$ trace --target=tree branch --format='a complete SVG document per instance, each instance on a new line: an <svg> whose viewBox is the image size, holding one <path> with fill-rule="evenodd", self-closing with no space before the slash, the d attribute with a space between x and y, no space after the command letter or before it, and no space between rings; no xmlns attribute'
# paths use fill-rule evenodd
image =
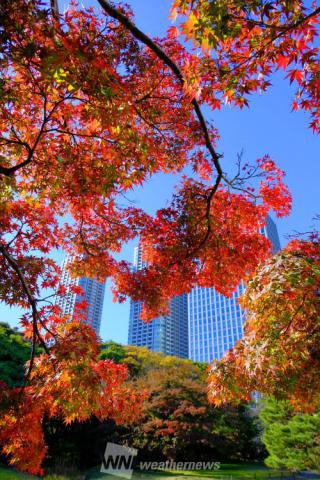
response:
<svg viewBox="0 0 320 480"><path fill-rule="evenodd" d="M176 63L148 36L144 33L124 14L115 8L106 0L98 0L99 3L104 11L129 30L134 37L150 48L153 53L168 66L173 73L182 85L185 85L185 80L181 71ZM216 152L211 141L207 125L199 104L195 98L191 100L191 102L196 116L201 127L206 147L209 152L216 170L217 174L216 180L214 186L209 190L209 194L207 198L207 206L205 215L207 223L207 231L203 239L196 249L198 250L204 246L212 231L210 216L211 201L218 188L223 177L223 173L219 160L222 156Z"/></svg>
<svg viewBox="0 0 320 480"><path fill-rule="evenodd" d="M51 5L51 9L52 15L56 21L58 19L59 13L58 0L50 0Z"/></svg>
<svg viewBox="0 0 320 480"><path fill-rule="evenodd" d="M31 163L33 156L38 145L41 139L42 135L46 133L45 127L48 122L58 106L71 97L65 97L57 102L56 102L51 111L47 113L47 100L45 96L44 100L43 111L43 116L42 123L32 147L25 142L21 141L14 130L13 131L18 140L16 141L8 140L7 143L17 143L23 145L29 151L28 156L26 160L18 164L11 167L4 167L0 165L0 174L11 177L16 171L27 165Z"/></svg>
<svg viewBox="0 0 320 480"><path fill-rule="evenodd" d="M135 38L143 43L151 49L155 55L165 63L171 70L183 86L185 81L182 73L177 64L149 37L138 28L136 26L127 16L115 8L106 0L97 0L106 13L115 19L130 31ZM206 123L200 107L196 99L193 99L191 102L201 127L205 141L206 146L209 151L216 169L218 177L217 178L219 184L222 177L222 171L219 160L221 157L215 150L212 144Z"/></svg>
<svg viewBox="0 0 320 480"><path fill-rule="evenodd" d="M14 166L10 167L7 168L7 167L0 166L0 174L10 177L18 170L23 167L27 165L31 162L32 156L33 155L29 153L29 154L26 160Z"/></svg>
<svg viewBox="0 0 320 480"><path fill-rule="evenodd" d="M39 331L38 326L39 314L37 308L37 301L30 290L28 286L25 278L21 270L19 265L16 260L10 254L5 246L0 244L0 251L12 269L14 270L18 277L22 286L22 288L26 296L31 307L32 315L33 335L32 344L32 348L29 367L24 383L26 384L30 376L32 368L34 364L35 353L36 347L36 339L38 339L48 356L50 354L48 349Z"/></svg>
<svg viewBox="0 0 320 480"><path fill-rule="evenodd" d="M246 59L241 62L230 70L229 69L224 75L230 74L242 67L248 64L253 60L258 57L263 53L264 53L266 48L270 46L271 44L282 36L289 31L294 29L300 26L311 18L318 15L320 12L320 7L319 7L313 11L308 15L304 17L298 21L294 23L282 28L280 32L273 37L275 38L270 39L264 46L257 50L253 55Z"/></svg>

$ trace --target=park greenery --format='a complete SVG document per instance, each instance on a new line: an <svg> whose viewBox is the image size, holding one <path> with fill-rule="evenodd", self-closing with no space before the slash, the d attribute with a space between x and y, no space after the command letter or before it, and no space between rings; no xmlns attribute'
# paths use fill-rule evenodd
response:
<svg viewBox="0 0 320 480"><path fill-rule="evenodd" d="M236 479L249 480L262 480L279 478L282 472L272 470L258 464L222 464L219 472L214 470L190 471L173 471L167 474L159 472L141 475L140 472L133 472L132 480L175 480L179 477L184 476L197 480L209 478L224 478L228 480L231 476ZM86 471L85 474L74 473L68 474L49 474L45 475L44 480L105 480L109 478L99 472L99 467ZM33 476L10 470L4 467L0 467L0 480L39 480L39 477Z"/></svg>
<svg viewBox="0 0 320 480"><path fill-rule="evenodd" d="M279 217L289 215L292 201L281 170L265 151L252 165L239 156L232 169L219 149L219 132L203 113L204 106L212 112L226 104L239 109L248 105L249 94L266 91L276 70L283 69L290 83L297 89L292 110L303 109L310 115L310 126L316 134L320 129L319 37L318 33L320 7L301 0L173 0L169 14L174 23L163 38L151 38L138 28L130 4L97 0L90 9L74 1L61 12L57 0L1 0L0 13L0 301L24 310L20 323L22 336L3 324L1 334L5 337L0 389L0 442L3 454L15 468L40 475L53 447L55 431L79 428L93 421L100 425L117 424L118 432L134 424L141 450L149 441L164 454L179 455L178 446L172 442L173 431L185 452L191 446L184 432L186 424L204 443L203 453L219 436L231 458L244 455L241 437L252 438L254 427L243 423L249 397L254 390L290 402L294 409L315 417L319 404L319 235L313 234L304 240L290 242L283 252L271 259L270 242L261 232L270 211ZM213 287L220 293L230 296L241 280L251 280L243 301L249 312L246 334L242 342L209 372L209 406L206 402L203 366L150 356L150 362L169 363L165 366L148 367L148 353L127 355L120 363L121 347L114 346L115 358L103 357L97 336L85 321L86 303L80 302L72 316L63 314L55 298L82 292L74 285L68 293L60 283L61 270L51 255L58 249L71 255L70 273L75 276L88 276L103 281L111 277L115 299L121 302L128 298L142 303L141 319L148 321L167 312L170 298L190 291L194 286ZM129 202L127 196L159 172L178 175L181 180L168 205L151 214ZM116 255L128 241L139 238L141 242L145 266L139 271ZM165 419L163 405L168 405L169 419ZM232 434L229 428L232 422L237 426Z"/></svg>
<svg viewBox="0 0 320 480"><path fill-rule="evenodd" d="M0 325L0 380L10 387L17 387L23 384L25 369L25 365L30 356L31 347L30 342L26 340L23 336L17 329L13 329L7 324L2 322Z"/></svg>
<svg viewBox="0 0 320 480"><path fill-rule="evenodd" d="M309 470L320 471L320 440L319 436L320 426L320 411L313 414L301 413L296 415L291 404L285 400L276 400L272 398L264 400L264 405L260 414L264 426L263 441L269 454L266 460L266 464L273 468L286 469L294 471L303 470Z"/></svg>
<svg viewBox="0 0 320 480"><path fill-rule="evenodd" d="M256 418L250 412L250 407L243 405L236 407L226 405L219 408L215 407L208 402L207 396L206 373L207 365L151 352L145 348L129 346L123 347L124 357L122 361L127 365L135 388L139 391L147 391L147 396L143 406L140 418L126 429L123 436L127 443L139 449L139 454L146 460L163 461L167 460L182 461L187 458L207 461L215 459L226 462L247 461L261 458L261 445L258 440L259 428ZM103 344L101 355L117 353L119 346L111 344L107 351Z"/></svg>
<svg viewBox="0 0 320 480"><path fill-rule="evenodd" d="M261 406L256 407L243 403L239 406L225 405L216 407L208 402L206 380L208 365L168 356L151 351L144 347L123 346L112 341L100 344L99 358L111 360L128 368L129 375L126 382L132 390L144 395L143 407L139 418L119 426L113 420L99 421L93 417L83 422L76 422L66 425L59 416L44 420L45 437L48 448L44 462L45 471L74 475L91 469L101 462L101 456L108 441L139 448L138 461L183 461L187 458L205 461L219 461L226 465L224 474L230 471L233 476L241 476L242 469L250 468L247 473L252 474L250 462L260 462L266 457L266 464L276 470L319 470L319 414L296 414L288 401L278 401L272 398L264 399ZM17 360L13 368L13 362L18 359L27 359L32 345L23 339L21 333L2 323L0 327L0 349L2 357L2 368L0 372L0 380L17 386L23 382L24 363Z"/></svg>
<svg viewBox="0 0 320 480"><path fill-rule="evenodd" d="M206 373L207 365L177 358L165 356L142 347L123 346L110 341L100 345L99 358L111 360L128 368L129 376L126 383L130 386L130 390L144 396L142 411L137 419L120 426L110 420L101 422L92 417L85 422L76 422L66 425L59 416L45 420L44 427L48 449L44 463L46 468L55 470L73 468L84 470L92 467L101 462L101 456L108 441L132 446L139 449L139 461L165 461L169 459L180 461L187 457L207 461L214 459L227 462L250 461L261 459L263 448L258 440L259 428L256 416L252 415L248 406L242 405L238 407L226 406L216 408L207 401ZM0 345L4 361L0 380L5 379L12 383L19 375L22 383L24 365L17 363L15 369L12 368L12 360L27 351L26 359L30 350L30 342L21 342L22 336L5 324L1 324Z"/></svg>

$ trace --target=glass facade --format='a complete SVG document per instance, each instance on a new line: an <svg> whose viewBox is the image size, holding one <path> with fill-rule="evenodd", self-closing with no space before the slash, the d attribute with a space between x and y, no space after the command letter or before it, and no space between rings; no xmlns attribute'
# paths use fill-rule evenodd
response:
<svg viewBox="0 0 320 480"><path fill-rule="evenodd" d="M94 329L99 336L105 289L105 283L101 283L93 279L84 277L80 278L72 278L67 270L67 266L70 261L70 257L67 256L62 265L61 283L66 289L66 295L62 297L58 297L57 303L61 308L63 314L72 316L75 308L78 303L84 300L88 303L86 314L86 320ZM83 291L83 295L74 294L71 290L71 285L79 285Z"/></svg>
<svg viewBox="0 0 320 480"><path fill-rule="evenodd" d="M170 303L169 312L167 316L157 318L148 323L146 323L139 319L141 308L141 303L131 301L130 310L128 342L130 345L145 346L152 350L163 353L167 355L172 355L188 359L188 299L186 294L172 298ZM144 268L144 264L142 261L141 247L136 247L134 253L134 268L139 269Z"/></svg>
<svg viewBox="0 0 320 480"><path fill-rule="evenodd" d="M244 311L240 307L238 303L238 299L244 291L244 286L242 281L230 299L218 293L212 288L195 287L188 296L189 339L189 355L192 360L197 361L201 361L210 363L213 359L220 359L243 335L243 327L245 319ZM266 226L262 229L262 233L268 237L272 244L272 252L275 253L280 250L280 243L276 225L270 217L267 217Z"/></svg>

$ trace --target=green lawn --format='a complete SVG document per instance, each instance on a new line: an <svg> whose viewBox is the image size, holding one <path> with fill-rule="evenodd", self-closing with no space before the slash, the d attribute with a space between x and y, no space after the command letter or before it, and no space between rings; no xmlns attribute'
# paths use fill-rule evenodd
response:
<svg viewBox="0 0 320 480"><path fill-rule="evenodd" d="M281 472L270 469L261 464L221 464L221 468L218 470L197 470L189 471L179 470L144 472L135 472L133 475L132 480L169 480L180 479L182 477L215 478L220 479L224 477L228 480L232 477L235 479L244 479L253 480L266 479L269 477L278 478L281 476ZM100 472L98 467L97 469L92 470L88 477L91 480L110 480L113 478Z"/></svg>
<svg viewBox="0 0 320 480"><path fill-rule="evenodd" d="M193 476L202 477L219 478L224 476L229 477L253 479L256 478L266 478L269 474L271 478L281 476L281 472L274 470L269 469L262 464L221 464L220 469L216 470L200 470L184 471L178 470L174 471L166 472L166 475L174 475Z"/></svg>
<svg viewBox="0 0 320 480"><path fill-rule="evenodd" d="M36 477L20 473L15 471L14 470L1 467L0 468L0 480L30 480L38 478Z"/></svg>
<svg viewBox="0 0 320 480"><path fill-rule="evenodd" d="M135 472L131 480L173 480L178 477L185 477L219 478L226 477L230 480L230 477L252 480L261 478L265 480L268 476L276 478L281 476L281 472L269 469L263 465L255 464L222 464L220 470L201 470L185 471L181 470L161 471L155 471L151 473L139 472ZM22 474L11 469L0 467L0 480L35 480L39 478L31 475ZM88 480L111 480L117 478L115 477L100 473L100 468L98 467L87 473ZM53 480L73 480L72 477L49 476L44 479Z"/></svg>

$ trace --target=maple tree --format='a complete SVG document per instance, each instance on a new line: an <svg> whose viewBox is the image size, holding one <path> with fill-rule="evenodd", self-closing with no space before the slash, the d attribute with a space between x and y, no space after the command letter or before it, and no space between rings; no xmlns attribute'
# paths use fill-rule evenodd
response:
<svg viewBox="0 0 320 480"><path fill-rule="evenodd" d="M132 382L139 392L144 387L148 393L142 408L142 417L124 430L123 437L129 444L139 449L139 454L145 460L165 461L169 460L180 461L187 459L191 461L199 460L240 461L256 459L259 446L256 441L259 430L253 417L249 415L249 407L244 405L236 406L227 405L217 408L209 404L207 396L207 365L173 357L164 357L155 352L142 363L148 367ZM124 361L130 365L134 356L138 359L146 353L140 347L125 347L128 353Z"/></svg>
<svg viewBox="0 0 320 480"><path fill-rule="evenodd" d="M313 241L292 241L285 250L277 254L264 264L249 282L240 303L248 310L245 328L244 338L237 343L234 349L230 350L222 360L214 364L209 377L210 397L211 401L218 405L225 402L236 402L240 399L249 399L252 392L257 391L284 399L288 399L295 409L311 413L320 407L320 383L319 379L320 357L319 344L320 328L319 323L320 301L320 248L319 237L315 236Z"/></svg>
<svg viewBox="0 0 320 480"><path fill-rule="evenodd" d="M268 88L268 75L280 65L299 86L298 104L312 112L312 129L319 129L319 88L316 31L318 9L310 10L299 1L264 3L223 1L220 6L229 13L225 32L221 32L220 12L213 11L208 27L195 19L195 6L204 20L206 8L213 2L173 2L173 10L189 17L181 31L196 42L194 49L187 49L179 37L179 26L170 28L165 39L151 39L133 23L133 13L128 6L98 0L103 13L79 7L74 2L62 15L55 0L48 3L35 0L3 0L0 6L1 71L0 82L0 256L1 301L28 309L22 320L25 335L33 344L23 389L10 391L3 385L4 424L0 440L14 465L34 472L38 470L45 451L41 430L42 415L60 413L68 422L95 413L99 416L117 413L102 402L100 406L91 400L96 393L109 390L108 396L123 387L125 371L111 362L99 362L96 357L96 340L83 323L82 312L72 321L63 315L51 296L67 293L59 283L60 269L49 256L54 249L63 249L73 256L72 274L97 277L100 281L112 276L116 298L121 301L129 296L144 303L142 317L147 320L166 312L171 297L190 290L194 285L212 286L226 295L270 253L270 243L259 232L270 209L280 217L290 211L290 195L283 181L283 173L267 155L260 158L254 166L239 164L232 178L223 171L220 153L215 150L219 132L204 119L200 105L207 104L213 109L220 108L225 100L241 107L247 103L247 93ZM158 172L179 173L187 166L194 168L194 178L185 177L168 207L160 210L153 216L125 202L125 194ZM137 236L141 236L148 267L134 272L130 263L114 259L123 244ZM34 448L30 449L28 425L21 415L24 411L34 417ZM84 396L83 402L71 392L75 381ZM23 455L16 426L25 437ZM38 359L35 354L37 344L45 351ZM84 371L84 381L76 380L75 372ZM258 177L261 183L254 188L249 181ZM240 28L234 21L239 15L241 19ZM125 401L119 409L125 412ZM203 48L198 48L199 37Z"/></svg>
<svg viewBox="0 0 320 480"><path fill-rule="evenodd" d="M206 78L207 83L205 87L209 89L213 87L215 94L209 101L215 108L219 108L219 96L222 95L228 102L241 106L248 104L246 95L259 89L263 91L270 85L269 80L275 69L283 69L290 81L298 86L293 105L294 110L301 108L311 112L312 117L311 126L313 130L319 132L320 124L319 95L320 88L319 79L319 51L314 41L318 35L317 27L320 9L313 1L310 6L300 1L233 0L216 2L211 0L174 0L171 15L175 19L179 13L182 17L179 28L186 38L191 39L205 51L212 52L213 61L205 57L199 61L197 68L203 71L209 68L211 75Z"/></svg>
<svg viewBox="0 0 320 480"><path fill-rule="evenodd" d="M136 416L143 398L143 391L135 392L124 383L127 377L127 368L123 365L119 365L107 360L99 360L96 336L91 327L80 322L70 322L58 329L60 337L58 342L50 349L50 356L45 353L33 358L34 366L29 376L30 380L22 391L21 388L9 389L2 381L0 385L0 402L2 414L0 418L0 442L4 454L9 455L10 461L19 468L34 473L42 473L41 465L47 450L44 440L42 424L44 418L63 418L65 425L75 421L84 421L93 416L99 419L113 418L118 422L130 421Z"/></svg>
<svg viewBox="0 0 320 480"><path fill-rule="evenodd" d="M45 422L44 428L48 451L43 465L56 473L66 473L72 465L83 470L87 470L99 464L107 442L134 447L139 450L135 465L145 461L166 461L170 459L177 461L214 461L212 460L227 461L256 460L261 457L261 445L256 438L259 431L257 420L248 405L215 407L208 403L207 395L206 374L207 364L169 356L149 350L145 347L125 346L110 341L100 345L100 359L108 358L128 366L129 373L128 384L138 392L146 389L147 395L142 407L142 415L134 421L118 425L111 419L100 422L93 418L81 423L77 422L65 426L60 419L51 419ZM64 471L60 470L63 463Z"/></svg>

